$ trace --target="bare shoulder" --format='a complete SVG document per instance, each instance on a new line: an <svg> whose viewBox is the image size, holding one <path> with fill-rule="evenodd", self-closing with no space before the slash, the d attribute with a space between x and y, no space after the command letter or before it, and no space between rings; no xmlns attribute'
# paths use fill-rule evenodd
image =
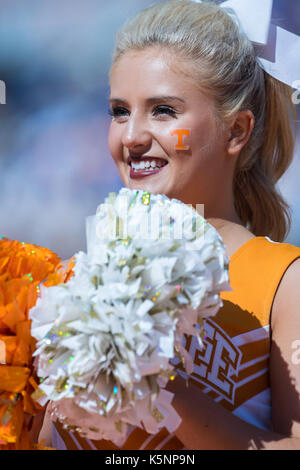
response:
<svg viewBox="0 0 300 470"><path fill-rule="evenodd" d="M256 237L255 235L243 226L233 222L225 221L218 230L223 240L227 250L227 254L229 258L244 244L249 240Z"/></svg>

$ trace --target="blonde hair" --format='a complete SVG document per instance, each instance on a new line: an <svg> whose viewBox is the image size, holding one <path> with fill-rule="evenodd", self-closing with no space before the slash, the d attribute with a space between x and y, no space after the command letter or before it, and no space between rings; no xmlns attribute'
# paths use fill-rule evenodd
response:
<svg viewBox="0 0 300 470"><path fill-rule="evenodd" d="M118 32L112 58L112 67L128 50L140 50L153 45L173 49L184 58L192 61L195 71L195 77L201 88L211 92L215 99L217 116L223 123L240 110L249 109L254 113L255 125L248 141L240 153L235 170L233 181L234 204L238 215L242 223L257 236L267 235L275 241L283 241L290 227L290 218L289 207L276 187L276 183L290 165L293 156L295 140L291 122L295 112L289 87L270 76L260 66L252 44L240 30L237 22L221 8L214 4L206 2L197 3L189 0L173 0L151 6L126 22L122 29Z"/></svg>

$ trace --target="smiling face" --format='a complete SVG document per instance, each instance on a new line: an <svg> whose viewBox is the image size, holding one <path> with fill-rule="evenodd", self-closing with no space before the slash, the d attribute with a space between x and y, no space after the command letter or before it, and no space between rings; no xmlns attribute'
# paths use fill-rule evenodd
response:
<svg viewBox="0 0 300 470"><path fill-rule="evenodd" d="M110 78L112 119L109 135L109 148L124 184L127 188L146 190L153 193L162 193L169 197L178 199L188 204L205 204L205 213L214 215L220 202L220 197L226 198L226 194L231 191L233 166L226 153L226 134L216 117L214 102L213 98L199 89L191 74L187 74L190 64L185 60L179 58L175 52L165 51L156 47L151 47L141 51L128 51L113 65ZM142 160L146 163L144 171L134 171L133 167L139 167ZM163 166L151 172L152 165L160 161Z"/></svg>

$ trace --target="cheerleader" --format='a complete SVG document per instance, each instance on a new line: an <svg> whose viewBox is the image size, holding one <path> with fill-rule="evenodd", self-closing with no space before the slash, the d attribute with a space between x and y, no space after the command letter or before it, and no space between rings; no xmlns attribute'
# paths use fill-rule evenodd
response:
<svg viewBox="0 0 300 470"><path fill-rule="evenodd" d="M204 207L204 216L219 232L223 238L230 261L229 273L232 291L222 293L223 306L215 316L205 321L205 347L200 349L195 337L184 337L184 345L194 359L194 370L186 387L184 370L177 366L178 376L167 388L175 394L173 405L183 419L181 424L172 435L164 428L154 436L139 428L131 428L123 449L300 449L300 366L299 362L300 324L299 305L300 249L284 242L290 223L288 206L275 185L290 165L295 147L292 125L293 106L289 87L269 74L262 68L252 43L227 11L212 3L175 0L151 6L126 23L117 36L110 76L110 102L112 118L109 135L109 148L125 186L167 195L199 208ZM53 426L52 445L58 449L118 449L111 442L84 439L77 433L67 432L57 422ZM46 419L40 437L45 439L49 426Z"/></svg>

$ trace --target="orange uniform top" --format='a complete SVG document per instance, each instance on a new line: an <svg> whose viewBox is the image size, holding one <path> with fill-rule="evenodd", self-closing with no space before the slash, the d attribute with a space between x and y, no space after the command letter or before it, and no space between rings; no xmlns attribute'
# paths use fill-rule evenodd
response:
<svg viewBox="0 0 300 470"><path fill-rule="evenodd" d="M269 381L269 363L271 340L271 330L270 326L272 305L277 289L286 270L293 261L300 257L300 248L286 243L275 243L267 237L258 236L247 241L230 258L229 274L232 291L220 293L224 304L215 316L204 321L206 336L204 343L204 348L200 349L196 338L192 336L184 336L184 345L194 360L194 370L190 377L203 393L207 394L238 417L251 424L266 430L272 430L271 411L271 397ZM121 449L125 450L143 449L150 450L154 449L173 450L186 449L180 440L164 428L157 434L151 435L141 428L133 428L129 430L127 439ZM83 438L79 434L65 431L59 423L55 423L52 428L53 446L58 449L87 450L115 450L119 448L109 441L103 440L95 441ZM179 374L186 377L183 367L172 360Z"/></svg>

